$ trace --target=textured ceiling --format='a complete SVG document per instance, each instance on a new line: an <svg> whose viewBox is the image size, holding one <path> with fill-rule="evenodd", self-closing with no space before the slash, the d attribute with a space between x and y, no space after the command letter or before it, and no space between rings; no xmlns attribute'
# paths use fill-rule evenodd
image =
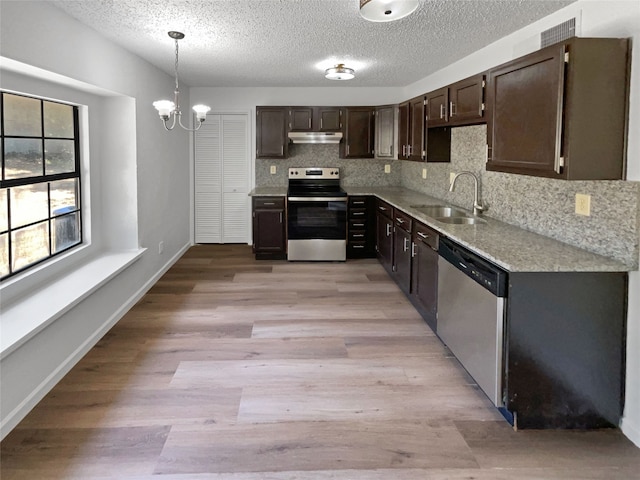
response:
<svg viewBox="0 0 640 480"><path fill-rule="evenodd" d="M576 0L421 0L418 10L407 18L387 23L372 23L359 16L359 0L84 0L51 2L64 11L167 72L173 74L174 51L173 40L166 35L169 30L183 31L186 36L180 43L180 80L191 86L271 86L275 87L362 86L372 87L405 86L571 3ZM323 70L336 63L343 63L356 70L356 79L346 82L331 81L324 78Z"/></svg>

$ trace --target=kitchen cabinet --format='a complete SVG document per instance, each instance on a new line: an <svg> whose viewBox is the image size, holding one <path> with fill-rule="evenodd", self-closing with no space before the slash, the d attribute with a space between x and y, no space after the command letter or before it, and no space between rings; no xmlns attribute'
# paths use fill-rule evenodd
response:
<svg viewBox="0 0 640 480"><path fill-rule="evenodd" d="M253 252L257 259L284 259L286 256L286 222L285 197L266 196L268 197L252 197L253 205Z"/></svg>
<svg viewBox="0 0 640 480"><path fill-rule="evenodd" d="M376 258L375 243L375 204L374 197L368 196L350 196L348 200L348 223L347 246L347 258Z"/></svg>
<svg viewBox="0 0 640 480"><path fill-rule="evenodd" d="M486 83L484 74L478 74L432 92L426 94L427 110L427 128L447 126L459 126L485 122L484 112L485 108L484 93Z"/></svg>
<svg viewBox="0 0 640 480"><path fill-rule="evenodd" d="M413 218L397 209L393 209L393 264L391 276L406 295L409 295L411 284L411 265L412 261L411 250L411 238Z"/></svg>
<svg viewBox="0 0 640 480"><path fill-rule="evenodd" d="M497 67L489 71L487 99L488 115L488 155L487 170L571 180L611 180L623 178L628 94L628 41L624 39L586 38L575 38L548 47Z"/></svg>
<svg viewBox="0 0 640 480"><path fill-rule="evenodd" d="M319 131L332 132L341 131L342 127L342 109L339 107L289 107L289 124L288 122L289 131Z"/></svg>
<svg viewBox="0 0 640 480"><path fill-rule="evenodd" d="M394 242L393 229L393 222L392 218L393 212L393 207L380 199L376 199L376 254L379 261L388 273L392 273L393 267Z"/></svg>
<svg viewBox="0 0 640 480"><path fill-rule="evenodd" d="M256 109L256 158L286 158L288 151L287 127L288 111L287 107L258 107Z"/></svg>
<svg viewBox="0 0 640 480"><path fill-rule="evenodd" d="M416 161L423 161L425 157L425 100L424 96L419 96L399 105L399 121L398 134L399 150L398 155L400 159Z"/></svg>
<svg viewBox="0 0 640 480"><path fill-rule="evenodd" d="M340 158L374 158L374 117L375 107L349 107L345 109L345 118L343 127L344 133L344 138L340 145Z"/></svg>
<svg viewBox="0 0 640 480"><path fill-rule="evenodd" d="M421 223L415 221L413 227L411 250L411 279L410 300L435 333L437 325L437 295L438 273L438 249L439 235L436 231Z"/></svg>
<svg viewBox="0 0 640 480"><path fill-rule="evenodd" d="M394 159L397 155L395 130L396 122L396 113L397 107L390 105L376 107L375 112L375 158Z"/></svg>

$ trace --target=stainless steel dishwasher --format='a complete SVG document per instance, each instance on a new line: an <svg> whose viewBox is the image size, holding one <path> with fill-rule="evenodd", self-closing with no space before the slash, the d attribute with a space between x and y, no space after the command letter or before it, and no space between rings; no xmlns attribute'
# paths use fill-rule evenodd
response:
<svg viewBox="0 0 640 480"><path fill-rule="evenodd" d="M505 323L505 316L507 281L507 272L448 239L441 237L439 247L437 333L494 404L499 408L503 406L502 384L503 372L503 335Z"/></svg>

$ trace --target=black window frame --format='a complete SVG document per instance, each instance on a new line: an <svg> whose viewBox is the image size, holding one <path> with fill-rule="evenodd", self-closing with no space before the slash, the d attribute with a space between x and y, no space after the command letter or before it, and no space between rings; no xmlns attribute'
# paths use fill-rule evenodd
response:
<svg viewBox="0 0 640 480"><path fill-rule="evenodd" d="M82 216L82 193L79 107L72 104L0 89L0 190L6 190L6 205L0 205L0 209L6 207L7 223L7 230L0 231L0 235L6 234L8 245L8 273L0 277L0 282L26 271L72 249L76 248L84 243L84 232ZM5 179L5 139L35 139L41 141L43 158L42 167L42 175L11 179ZM18 96L40 101L41 136L32 136L5 135L4 102L5 95ZM27 224L12 228L11 223L11 188L39 184L47 184L48 217ZM12 233L44 222L48 222L48 239L49 255L29 264L16 269L12 268L14 252L12 247ZM46 174L45 147L45 140L74 140L75 163L73 172ZM45 137L44 118L44 102L64 105L72 107L74 137ZM68 179L75 179L77 187L75 209L54 216L51 210L51 182ZM78 231L78 241L54 252L55 222L66 217L77 223Z"/></svg>

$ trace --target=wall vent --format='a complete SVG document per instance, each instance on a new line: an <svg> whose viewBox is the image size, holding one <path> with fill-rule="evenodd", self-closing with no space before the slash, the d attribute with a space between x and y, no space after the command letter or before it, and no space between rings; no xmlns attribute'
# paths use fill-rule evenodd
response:
<svg viewBox="0 0 640 480"><path fill-rule="evenodd" d="M573 18L542 32L540 36L541 48L542 48L561 42L569 38L576 36L576 18Z"/></svg>

